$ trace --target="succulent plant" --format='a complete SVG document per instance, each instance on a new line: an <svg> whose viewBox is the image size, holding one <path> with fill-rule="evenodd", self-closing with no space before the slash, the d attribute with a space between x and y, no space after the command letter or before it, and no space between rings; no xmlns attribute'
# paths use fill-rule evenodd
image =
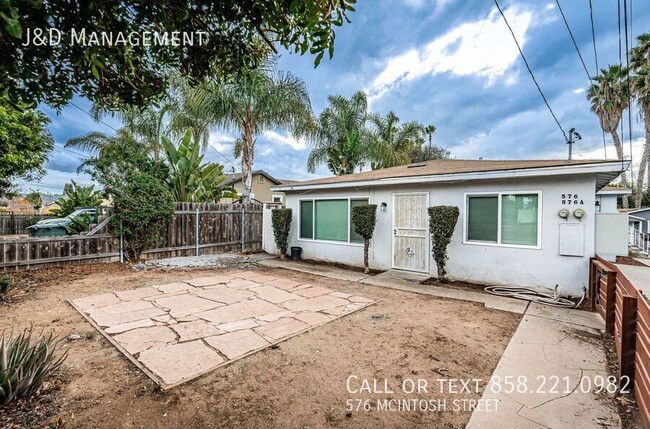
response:
<svg viewBox="0 0 650 429"><path fill-rule="evenodd" d="M67 351L59 357L56 356L57 348L59 341L52 333L35 335L31 327L14 336L13 332L7 335L4 332L0 338L0 404L7 405L13 400L36 393L45 379L59 368L67 356Z"/></svg>
<svg viewBox="0 0 650 429"><path fill-rule="evenodd" d="M11 285L11 279L8 275L4 274L5 275L0 275L0 299L2 299L2 296L10 289Z"/></svg>

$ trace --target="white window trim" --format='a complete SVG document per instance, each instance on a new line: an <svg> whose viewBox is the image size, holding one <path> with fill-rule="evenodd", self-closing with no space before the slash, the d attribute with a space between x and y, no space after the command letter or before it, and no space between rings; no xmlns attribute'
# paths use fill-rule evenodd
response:
<svg viewBox="0 0 650 429"><path fill-rule="evenodd" d="M542 250L542 218L543 192L540 190L519 190L517 191L503 191L491 192L487 191L471 192L465 192L463 195L464 201L463 212L464 216L463 223L463 245L473 245L494 247L515 248L538 250ZM513 244L505 244L501 243L501 225L502 221L501 217L502 195L521 195L523 194L528 195L537 194L538 198L537 215L537 245L533 246ZM469 198L476 196L498 196L498 207L497 242L480 241L467 239L469 218L468 213L468 204Z"/></svg>
<svg viewBox="0 0 650 429"><path fill-rule="evenodd" d="M297 235L297 241L304 242L311 242L332 244L348 246L361 247L365 246L363 242L350 242L350 225L348 219L347 232L347 241L326 240L313 238L312 239L300 237L301 233L300 229L301 225L301 201L312 201L312 233L315 238L316 233L315 222L316 218L315 213L315 201L332 200L347 200L347 208L348 218L349 220L351 205L351 200L358 200L367 199L369 204L371 204L371 200L370 196L355 196L353 197L323 197L301 198L298 199L298 203L297 210L298 214Z"/></svg>
<svg viewBox="0 0 650 429"><path fill-rule="evenodd" d="M274 200L275 198L279 198L280 199L279 203L283 203L284 201L283 202L283 197L282 195L272 194L272 202L276 202Z"/></svg>

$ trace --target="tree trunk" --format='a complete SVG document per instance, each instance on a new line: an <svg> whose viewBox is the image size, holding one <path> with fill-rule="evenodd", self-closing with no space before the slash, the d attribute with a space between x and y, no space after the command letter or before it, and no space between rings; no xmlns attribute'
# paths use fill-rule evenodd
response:
<svg viewBox="0 0 650 429"><path fill-rule="evenodd" d="M442 283L448 283L448 279L446 275L447 274L445 268L444 263L438 263L437 266L437 277L439 282Z"/></svg>
<svg viewBox="0 0 650 429"><path fill-rule="evenodd" d="M641 208L643 194L645 181L648 165L650 161L650 105L643 108L643 112L644 120L646 141L645 142L639 168L635 197L635 208ZM650 184L650 178L649 180L649 186Z"/></svg>
<svg viewBox="0 0 650 429"><path fill-rule="evenodd" d="M615 147L618 159L623 161L624 157L624 153L622 145L615 127L611 133L611 134ZM624 171L621 176L622 185L627 188L628 184L627 180L627 176ZM622 200L622 208L629 208L629 205L627 196L623 195Z"/></svg>
<svg viewBox="0 0 650 429"><path fill-rule="evenodd" d="M368 258L369 250L369 244L370 240L368 239L364 239L364 274L368 274L370 273L369 268L369 262Z"/></svg>
<svg viewBox="0 0 650 429"><path fill-rule="evenodd" d="M244 131L244 139L242 151L242 183L243 187L242 196L242 203L246 204L250 202L250 196L252 187L252 183L254 143L252 132L249 124L246 124Z"/></svg>

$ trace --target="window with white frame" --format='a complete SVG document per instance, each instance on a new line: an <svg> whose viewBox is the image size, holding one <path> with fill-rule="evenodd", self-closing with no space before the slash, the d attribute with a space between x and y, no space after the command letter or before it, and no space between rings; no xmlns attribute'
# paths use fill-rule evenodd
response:
<svg viewBox="0 0 650 429"><path fill-rule="evenodd" d="M280 195L272 195L272 202L275 203L282 203L282 196Z"/></svg>
<svg viewBox="0 0 650 429"><path fill-rule="evenodd" d="M299 227L299 239L331 241L349 243L363 243L363 238L354 232L351 220L351 210L355 205L368 204L369 198L340 198L335 199L318 199L300 200L299 207L299 214L300 218Z"/></svg>
<svg viewBox="0 0 650 429"><path fill-rule="evenodd" d="M540 213L539 207L540 197L540 192L523 192L521 193L502 193L467 195L466 204L466 242L472 242L505 245L539 247Z"/></svg>

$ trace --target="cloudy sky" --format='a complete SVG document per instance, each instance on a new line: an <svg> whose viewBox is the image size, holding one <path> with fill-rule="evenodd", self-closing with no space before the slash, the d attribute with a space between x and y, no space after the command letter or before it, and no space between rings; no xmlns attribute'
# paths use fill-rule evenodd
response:
<svg viewBox="0 0 650 429"><path fill-rule="evenodd" d="M291 71L305 80L309 89L313 110L318 115L325 106L329 94L350 95L361 88L368 93L372 110L381 113L394 110L402 121L416 120L438 126L433 142L448 149L454 158L520 159L525 158L566 158L567 150L564 138L542 100L529 75L504 22L491 0L359 0L357 12L351 15L352 22L337 31L335 58L323 61L315 70L312 57L283 53L279 61L279 69ZM589 81L554 0L501 0L501 4L542 89L565 131L574 126L584 138L574 146L574 156L582 158L602 158L605 154L600 128L584 94ZM89 178L75 173L81 155L60 148L68 138L92 131L114 132L108 127L93 120L75 106L68 106L59 115L47 108L42 109L52 118L51 131L59 148L53 151L47 164L47 175L38 183L23 184L23 188L34 188L57 193L70 178L88 184ZM282 130L269 130L258 138L255 168L265 170L275 177L299 180L329 175L323 167L314 176L306 172L306 161L310 148L305 142L297 141ZM600 68L618 61L619 38L616 1L593 0L597 50ZM596 74L588 0L560 1L590 74ZM207 158L241 169L231 153L235 135L214 129ZM650 1L631 1L631 36L650 31ZM626 132L625 154L639 160L643 132L637 110L633 109L633 135L631 148ZM87 110L90 102L77 97L74 104ZM607 155L614 158L614 149L607 139ZM105 120L113 127L120 126L115 121Z"/></svg>

